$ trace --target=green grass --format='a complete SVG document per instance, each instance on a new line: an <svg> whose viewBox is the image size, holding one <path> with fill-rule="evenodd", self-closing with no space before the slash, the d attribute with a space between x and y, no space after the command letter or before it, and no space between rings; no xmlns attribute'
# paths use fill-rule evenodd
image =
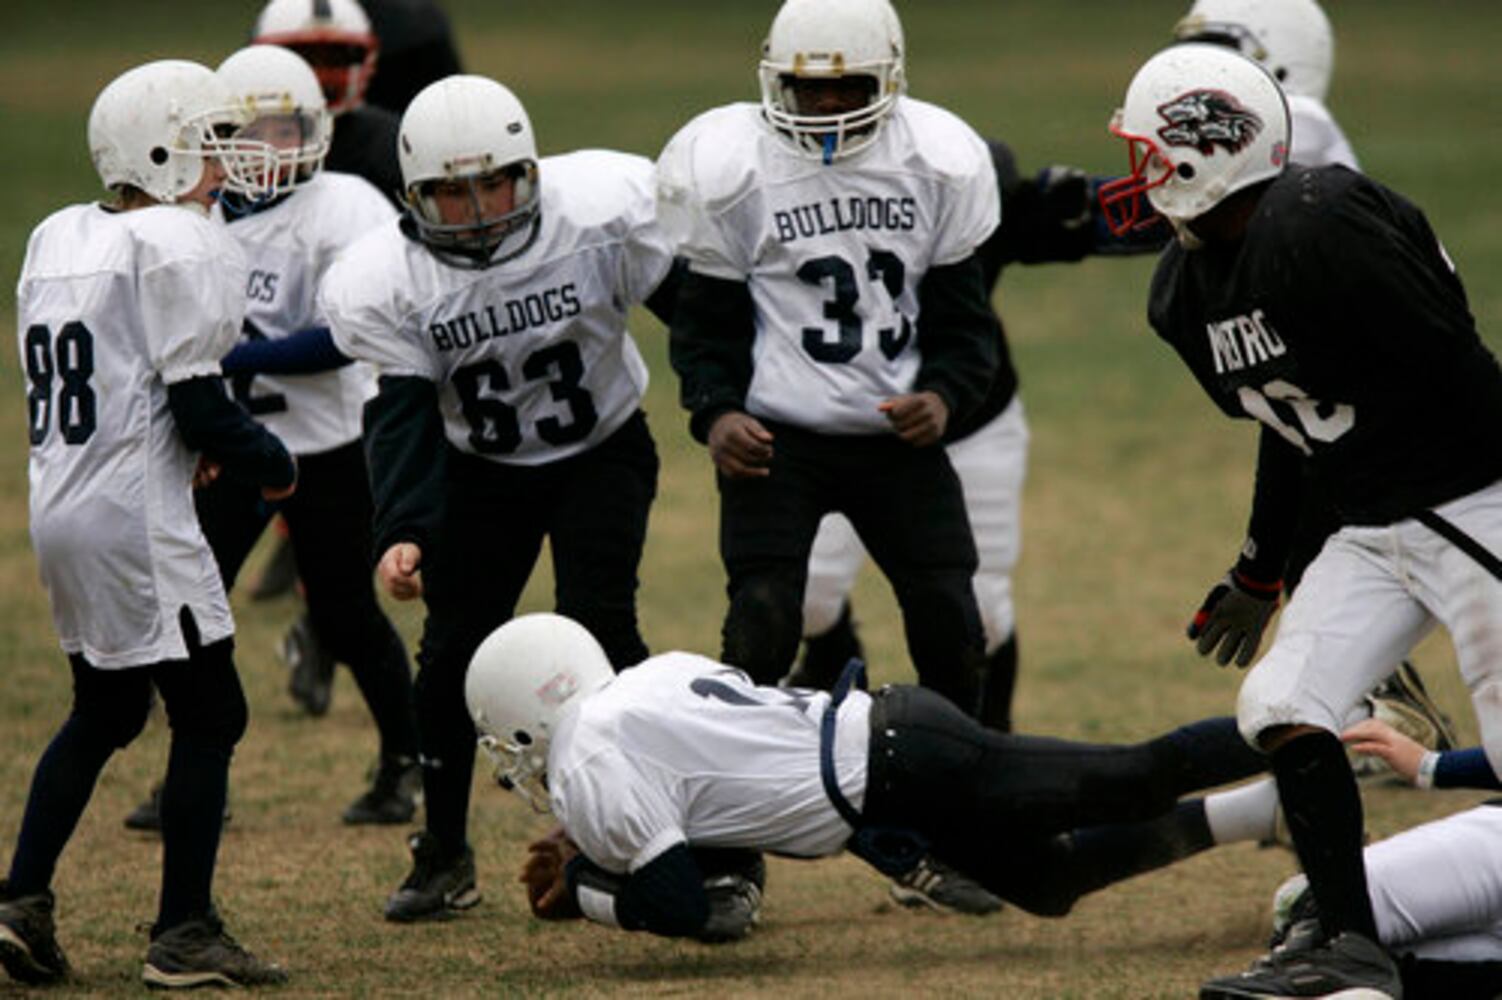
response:
<svg viewBox="0 0 1502 1000"><path fill-rule="evenodd" d="M315 721L294 712L272 647L297 610L290 600L253 606L238 598L239 658L254 716L233 771L234 820L223 845L217 890L235 932L295 971L288 995L894 995L914 992L1037 998L1184 997L1208 974L1241 965L1260 947L1270 891L1294 864L1285 853L1234 847L1087 899L1067 921L1039 921L1012 911L983 922L912 915L887 906L882 882L854 860L774 865L763 927L744 945L715 949L531 921L511 880L526 838L545 823L478 781L471 820L486 902L470 916L442 926L399 928L380 921L379 906L407 869L399 831L342 829L337 813L359 791L375 740L349 676L341 672L331 715ZM1240 675L1199 661L1182 637L1183 622L1239 544L1250 487L1253 429L1221 419L1144 321L1149 260L1015 270L1000 290L1033 433L1017 598L1024 660L1017 715L1024 729L1092 739L1137 739L1189 718L1230 711ZM1340 45L1332 104L1370 171L1423 205L1467 278L1473 308L1491 344L1502 344L1502 138L1496 109L1502 10L1489 0L1331 2ZM775 5L734 0L555 0L549 4L450 0L467 67L507 81L528 105L545 153L597 145L653 155L680 124L712 104L754 97L756 50ZM907 0L912 92L962 113L984 134L1010 140L1026 170L1061 161L1106 173L1126 163L1104 125L1137 65L1163 42L1182 5L1163 1ZM120 8L88 0L10 5L0 32L0 162L0 313L8 335L26 233L53 208L95 196L83 128L93 95L110 77L142 59L181 55L214 64L241 40L256 4L223 0ZM107 769L57 879L62 939L81 975L65 996L133 993L146 940L131 928L154 913L160 846L118 828L163 765L165 736L159 720ZM0 360L0 679L0 860L9 858L31 768L68 705L68 684L26 538L24 405L13 351ZM655 378L647 403L664 464L642 575L641 618L651 646L715 651L724 603L709 460L686 435L660 325L643 316L634 326ZM868 569L857 588L858 613L879 680L910 680L893 601L878 575ZM1368 793L1369 827L1379 836L1475 799L1376 789ZM1436 635L1418 653L1440 699L1473 738L1476 730L1446 642ZM549 606L545 566L525 599L528 609ZM393 609L405 636L417 635L417 609Z"/></svg>

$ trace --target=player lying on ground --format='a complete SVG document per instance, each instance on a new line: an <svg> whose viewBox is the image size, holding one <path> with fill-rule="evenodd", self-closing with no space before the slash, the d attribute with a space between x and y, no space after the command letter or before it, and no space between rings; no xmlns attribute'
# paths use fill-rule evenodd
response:
<svg viewBox="0 0 1502 1000"><path fill-rule="evenodd" d="M1484 1000L1502 995L1502 798L1414 828L1368 846L1364 852L1368 889L1380 943L1396 955L1406 1000ZM1434 753L1381 720L1371 719L1347 729L1341 737L1357 753L1382 759L1395 773L1423 788L1502 788L1480 748ZM1274 894L1274 951L1286 960L1324 940L1308 878L1301 874L1288 879Z"/></svg>
<svg viewBox="0 0 1502 1000"><path fill-rule="evenodd" d="M888 875L900 876L929 853L1034 915L1063 916L1080 896L1133 874L1161 866L1213 845L1201 802L1178 803L1180 794L1258 773L1264 761L1239 738L1229 717L1196 722L1141 744L1098 745L988 731L940 695L923 688L896 685L871 693L851 687L860 665L854 664L833 693L755 685L738 669L686 651L657 655L617 676L589 631L559 615L519 617L498 629L477 649L466 680L466 697L483 745L497 759L499 782L558 817L560 830L533 844L523 875L535 915L547 919L585 917L621 928L713 940L741 936L750 929L760 898L760 871L728 871L723 852L706 859L703 849L762 851L811 859L849 849Z"/></svg>

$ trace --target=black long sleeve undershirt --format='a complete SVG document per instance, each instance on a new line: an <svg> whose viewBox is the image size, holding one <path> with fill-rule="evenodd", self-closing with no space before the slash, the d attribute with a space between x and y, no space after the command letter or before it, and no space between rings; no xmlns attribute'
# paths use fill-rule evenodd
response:
<svg viewBox="0 0 1502 1000"><path fill-rule="evenodd" d="M755 335L753 302L747 282L710 277L684 268L670 325L669 350L670 362L680 378L680 402L690 413L690 431L697 441L706 442L710 426L721 413L743 408L752 373L752 347Z"/></svg>
<svg viewBox="0 0 1502 1000"><path fill-rule="evenodd" d="M1235 568L1256 583L1271 584L1282 580L1292 544L1303 491L1303 458L1296 449L1273 429L1263 426L1260 435L1255 486L1246 544Z"/></svg>
<svg viewBox="0 0 1502 1000"><path fill-rule="evenodd" d="M980 258L974 254L958 263L930 268L918 285L919 311L916 340L923 359L912 390L937 392L949 408L951 422L964 420L983 400L1000 366L1001 335L996 315L991 308Z"/></svg>
<svg viewBox="0 0 1502 1000"><path fill-rule="evenodd" d="M430 547L442 518L447 448L437 394L437 387L432 381L414 376L380 376L377 395L366 403L363 414L363 436L374 506L373 557L376 561L393 544L407 540L425 548Z"/></svg>
<svg viewBox="0 0 1502 1000"><path fill-rule="evenodd" d="M624 930L644 930L666 937L691 937L703 930L710 918L710 903L703 884L704 876L687 844L678 843L627 876L611 874L581 855L571 859L567 867L568 887L577 899L581 884L614 898L614 919Z"/></svg>
<svg viewBox="0 0 1502 1000"><path fill-rule="evenodd" d="M297 476L294 460L281 441L228 396L219 376L201 376L169 384L167 388L168 406L180 435L186 445L220 466L224 474L251 485L279 489L291 485Z"/></svg>

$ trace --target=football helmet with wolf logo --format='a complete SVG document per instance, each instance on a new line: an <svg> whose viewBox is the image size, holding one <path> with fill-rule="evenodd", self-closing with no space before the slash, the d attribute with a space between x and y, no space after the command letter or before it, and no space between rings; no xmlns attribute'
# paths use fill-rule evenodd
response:
<svg viewBox="0 0 1502 1000"><path fill-rule="evenodd" d="M1149 218L1139 202L1145 195L1152 208L1178 226L1209 211L1231 194L1281 173L1287 164L1290 127L1285 97L1276 82L1261 66L1224 46L1198 43L1172 46L1144 63L1129 86L1123 106L1114 114L1109 130L1128 144L1131 174L1102 186L1099 198L1112 231L1124 234Z"/></svg>

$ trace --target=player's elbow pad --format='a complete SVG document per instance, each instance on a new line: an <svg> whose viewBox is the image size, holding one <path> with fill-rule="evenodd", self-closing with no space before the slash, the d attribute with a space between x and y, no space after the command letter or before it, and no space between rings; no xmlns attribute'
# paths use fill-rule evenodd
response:
<svg viewBox="0 0 1502 1000"><path fill-rule="evenodd" d="M569 885L585 916L593 921L627 930L643 930L665 937L690 937L699 933L709 920L709 901L703 887L703 877L685 844L677 844L632 874L624 877L608 873L579 855L570 862L567 873Z"/></svg>

